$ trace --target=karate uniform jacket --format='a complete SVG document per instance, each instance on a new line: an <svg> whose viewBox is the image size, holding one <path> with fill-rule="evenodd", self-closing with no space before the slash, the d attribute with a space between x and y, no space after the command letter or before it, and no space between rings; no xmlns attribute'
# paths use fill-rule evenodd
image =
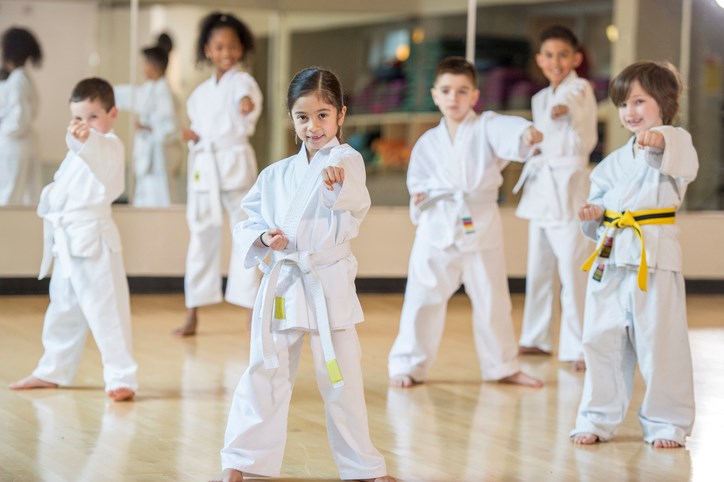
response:
<svg viewBox="0 0 724 482"><path fill-rule="evenodd" d="M121 252L121 239L116 226L111 217L111 203L121 195L124 189L124 146L114 133L101 134L92 129L86 143L81 143L67 133L66 140L69 150L50 184L43 189L37 212L45 221L45 250L40 276L41 280L47 273L53 260L49 250L56 256L94 257L99 255L104 244L113 252Z"/></svg>
<svg viewBox="0 0 724 482"><path fill-rule="evenodd" d="M35 151L35 134L32 127L33 122L38 112L38 96L34 85L23 67L18 67L11 72L6 80L1 82L0 93L0 165L3 171L0 177L0 205L11 203L30 202L33 195L37 196L37 188L33 189L32 184L35 175L33 166ZM26 188L34 191L24 195L24 199L18 199L14 192L20 191L24 192ZM28 187L22 186L16 186L16 183L27 183Z"/></svg>
<svg viewBox="0 0 724 482"><path fill-rule="evenodd" d="M503 242L501 221L497 205L498 191L503 181L502 171L509 161L523 161L531 149L522 142L523 133L533 124L523 118L488 112L478 115L471 111L457 129L455 141L451 140L444 120L421 136L413 149L407 175L407 184L410 194L426 193L428 200L415 205L411 198L410 208L412 222L418 227L415 235L441 250L454 245L465 252L502 247ZM473 232L465 227L462 218L471 218ZM439 202L429 202L438 195L444 197Z"/></svg>
<svg viewBox="0 0 724 482"><path fill-rule="evenodd" d="M354 284L358 262L348 249L341 256L333 255L358 235L360 226L371 204L366 184L365 168L361 155L347 144L339 145L336 137L317 153L309 163L304 145L296 155L275 163L263 170L241 205L249 217L234 228L234 238L241 248L245 266L249 268L259 264L268 254L272 254L272 264L281 257L297 252L302 256L311 253L312 265L317 254L324 259L314 267L323 289L331 329L346 327L363 321L363 315ZM308 289L299 277L297 267L283 266L275 295L284 298L286 317L273 319L273 329L278 330L293 328L317 330L314 299ZM257 242L261 234L273 228L280 228L290 240L284 251L273 251ZM334 190L330 192L322 182L321 170L329 166L338 166L344 168L345 180L342 185L334 184ZM265 275L256 301L255 312L259 316L269 278Z"/></svg>
<svg viewBox="0 0 724 482"><path fill-rule="evenodd" d="M662 133L666 143L664 150L652 148L641 149L636 147L634 136L623 146L610 154L591 172L591 190L587 202L618 212L681 207L688 184L695 179L698 171L698 157L689 133L683 129L670 126L661 126L650 130ZM679 227L675 224L649 224L641 226L645 245L648 271L656 269L681 272L682 256L679 240ZM616 229L611 228L607 235L615 237L609 259L598 258L597 263L612 263L618 266L638 266L640 262L641 244L632 228ZM600 241L606 227L596 221L582 222L583 233L591 239Z"/></svg>
<svg viewBox="0 0 724 482"><path fill-rule="evenodd" d="M150 131L140 129L136 130L133 149L134 171L136 177L141 177L148 174L156 174L176 172L180 166L181 156L179 129L177 117L177 110L174 97L166 78L162 77L154 81L148 80L133 90L135 101L132 97L132 85L120 85L114 87L116 105L120 110L131 111L138 115L140 124L149 127Z"/></svg>
<svg viewBox="0 0 724 482"><path fill-rule="evenodd" d="M522 196L515 213L521 218L549 223L568 223L577 219L578 208L585 202L588 191L587 168L590 155L597 143L597 106L592 87L588 81L577 76L573 70L555 90L550 85L532 97L532 112L534 124L544 135L544 139L537 147L540 153L529 160L524 167L519 184L524 187ZM551 117L552 107L559 104L568 107L568 113L555 119Z"/></svg>
<svg viewBox="0 0 724 482"><path fill-rule="evenodd" d="M198 143L189 143L189 190L201 192L215 191L248 190L253 183L257 173L257 165L254 152L248 140L255 132L256 123L262 111L263 98L258 85L251 75L233 68L217 79L215 73L194 90L187 102L187 113L191 121L190 127L200 138ZM243 98L249 96L254 105L253 111L244 116L240 112L240 103Z"/></svg>

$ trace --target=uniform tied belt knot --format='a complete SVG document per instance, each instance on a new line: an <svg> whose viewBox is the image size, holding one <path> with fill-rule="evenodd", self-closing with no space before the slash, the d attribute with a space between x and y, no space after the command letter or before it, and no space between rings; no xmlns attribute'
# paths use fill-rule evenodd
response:
<svg viewBox="0 0 724 482"><path fill-rule="evenodd" d="M284 319L284 293L300 278L313 299L318 331L329 378L335 388L343 386L344 382L335 354L331 336L331 328L324 291L316 269L333 264L346 257L352 255L349 242L321 252L304 251L278 255L271 266L263 262L259 264L267 282L264 294L261 315L261 334L264 363L267 369L279 368L279 364L272 333L272 318ZM280 279L281 269L285 265L293 267L291 271L284 279Z"/></svg>
<svg viewBox="0 0 724 482"><path fill-rule="evenodd" d="M42 279L48 274L53 263L53 250L60 260L58 274L65 279L70 278L72 270L70 241L65 231L66 227L73 223L107 219L111 217L111 206L96 206L64 212L51 212L42 214L44 227L43 248L43 255L38 279Z"/></svg>
<svg viewBox="0 0 724 482"><path fill-rule="evenodd" d="M617 213L619 217L605 219L605 222L609 222L610 226L618 228L629 227L633 227L637 232L641 232L640 226L635 217L631 211L626 210L623 214ZM607 214L611 213L611 211L607 210L606 213Z"/></svg>
<svg viewBox="0 0 724 482"><path fill-rule="evenodd" d="M637 276L638 286L642 291L646 291L647 287L647 268L646 253L643 232L641 225L652 224L675 224L675 208L665 208L663 209L657 209L637 211L634 212L627 210L622 213L606 209L604 215L603 223L606 229L597 248L586 261L581 268L585 271L589 271L594 262L601 252L604 246L609 231L612 227L616 229L631 228L641 243L641 252Z"/></svg>

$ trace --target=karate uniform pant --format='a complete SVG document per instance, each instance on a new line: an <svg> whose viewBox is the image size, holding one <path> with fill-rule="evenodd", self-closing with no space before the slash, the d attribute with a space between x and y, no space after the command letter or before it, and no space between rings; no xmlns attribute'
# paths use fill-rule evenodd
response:
<svg viewBox="0 0 724 482"><path fill-rule="evenodd" d="M680 272L654 271L648 273L648 292L643 292L637 287L637 270L606 265L601 282L589 280L587 292L583 340L587 370L575 429L570 434L593 433L604 442L612 437L624 418L630 402L637 359L647 389L638 415L645 441L651 443L657 439L673 440L683 446L686 435L690 434L694 420L694 400L692 366L687 326L684 279Z"/></svg>
<svg viewBox="0 0 724 482"><path fill-rule="evenodd" d="M442 250L434 247L421 238L416 238L411 252L406 289L401 316L399 333L394 343L389 356L388 368L389 376L408 375L417 381L425 380L437 354L444 326L448 301L462 283L472 303L473 317L473 334L483 380L497 380L511 375L519 371L516 342L511 315L511 305L503 247L472 252L462 252L454 246Z"/></svg>
<svg viewBox="0 0 724 482"><path fill-rule="evenodd" d="M133 201L133 205L137 207L165 207L171 205L171 192L170 179L165 171L158 173L149 173L142 176L137 176L135 180L135 187Z"/></svg>
<svg viewBox="0 0 724 482"><path fill-rule="evenodd" d="M340 370L344 378L344 386L333 389L326 367L318 333L299 330L274 332L274 339L279 359L279 368L268 370L264 365L259 333L256 322L252 328L252 341L249 366L235 390L225 436L225 446L221 451L222 469L235 469L247 474L277 477L280 473L287 435L287 421L290 402L305 334L310 335L318 388L324 401L328 439L341 479L363 479L380 477L387 474L383 456L374 448L370 439L363 387L360 344L354 327L332 331L332 339Z"/></svg>
<svg viewBox="0 0 724 482"><path fill-rule="evenodd" d="M187 217L190 233L190 237L186 263L185 283L185 305L190 308L222 302L221 245L223 225L214 225L210 218L209 193L189 191L189 196L194 196L194 200L189 200L189 211ZM225 298L230 303L247 308L253 308L259 287L261 274L257 268L246 269L241 258L238 245L232 242ZM221 191L221 202L229 217L229 224L232 231L234 226L247 218L240 205L246 191ZM191 213L191 206L196 206L197 213Z"/></svg>
<svg viewBox="0 0 724 482"><path fill-rule="evenodd" d="M0 177L0 206L12 205L37 205L39 200L40 182L31 146L29 141L12 141L0 138Z"/></svg>
<svg viewBox="0 0 724 482"><path fill-rule="evenodd" d="M45 317L42 338L45 351L33 373L37 378L60 385L70 385L77 371L86 342L89 327L101 354L106 392L123 387L137 390L137 366L132 356L132 344L129 293L121 252L114 253L104 244L98 257L71 257L71 278L60 277L62 259L56 256L54 272L51 278L49 291L50 301Z"/></svg>
<svg viewBox="0 0 724 482"><path fill-rule="evenodd" d="M519 344L526 347L535 347L548 352L553 352L553 341L552 337L554 305L557 297L557 281L560 280L560 295L561 317L558 352L558 356L561 361L574 361L583 360L582 334L587 274L580 268L594 247L580 232L580 223L576 221L561 225L548 225L532 221L529 225L529 231L525 302L522 328Z"/></svg>

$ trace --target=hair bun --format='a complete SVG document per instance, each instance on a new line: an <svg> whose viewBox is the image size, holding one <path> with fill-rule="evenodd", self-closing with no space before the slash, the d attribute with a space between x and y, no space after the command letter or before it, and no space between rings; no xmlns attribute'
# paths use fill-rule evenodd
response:
<svg viewBox="0 0 724 482"><path fill-rule="evenodd" d="M173 41L170 35L163 31L158 37L156 42L156 46L164 50L168 55L173 48Z"/></svg>

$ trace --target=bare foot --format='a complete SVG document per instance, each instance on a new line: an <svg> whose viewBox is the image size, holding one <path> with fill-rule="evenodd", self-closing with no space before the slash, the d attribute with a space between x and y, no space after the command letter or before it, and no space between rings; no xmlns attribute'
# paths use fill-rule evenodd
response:
<svg viewBox="0 0 724 482"><path fill-rule="evenodd" d="M133 399L136 393L131 389L127 387L121 387L108 391L107 394L112 400L117 401L129 401Z"/></svg>
<svg viewBox="0 0 724 482"><path fill-rule="evenodd" d="M537 347L532 347L520 346L519 349L519 354L524 355L538 355L549 356L552 354L551 353L541 349Z"/></svg>
<svg viewBox="0 0 724 482"><path fill-rule="evenodd" d="M515 385L528 386L536 388L539 388L543 386L543 382L542 381L527 374L521 371L519 371L514 374L503 378L497 381L500 383L515 384Z"/></svg>
<svg viewBox="0 0 724 482"><path fill-rule="evenodd" d="M9 389L14 390L18 390L38 388L58 388L58 384L46 381L33 376L34 375L30 375L9 385Z"/></svg>
<svg viewBox="0 0 724 482"><path fill-rule="evenodd" d="M586 371L586 366L585 361L581 360L576 360L578 361L574 361L571 363L571 367L574 372L582 372Z"/></svg>
<svg viewBox="0 0 724 482"><path fill-rule="evenodd" d="M390 378L390 386L396 388L409 388L415 385L423 383L415 380L409 375L397 375Z"/></svg>
<svg viewBox="0 0 724 482"><path fill-rule="evenodd" d="M211 479L207 482L239 482L243 481L243 476L242 472L232 469L225 469L219 477Z"/></svg>
<svg viewBox="0 0 724 482"><path fill-rule="evenodd" d="M672 440L662 439L656 439L653 443L654 448L662 448L667 449L674 448L678 448L682 447L682 445Z"/></svg>
<svg viewBox="0 0 724 482"><path fill-rule="evenodd" d="M579 445L591 445L599 441L599 439L597 435L590 433L579 433L574 435L570 438L572 443Z"/></svg>
<svg viewBox="0 0 724 482"><path fill-rule="evenodd" d="M194 336L196 334L196 330L198 322L198 315L197 317L198 308L194 308L187 309L187 315L186 320L184 326L178 328L172 332L175 336L180 337Z"/></svg>

